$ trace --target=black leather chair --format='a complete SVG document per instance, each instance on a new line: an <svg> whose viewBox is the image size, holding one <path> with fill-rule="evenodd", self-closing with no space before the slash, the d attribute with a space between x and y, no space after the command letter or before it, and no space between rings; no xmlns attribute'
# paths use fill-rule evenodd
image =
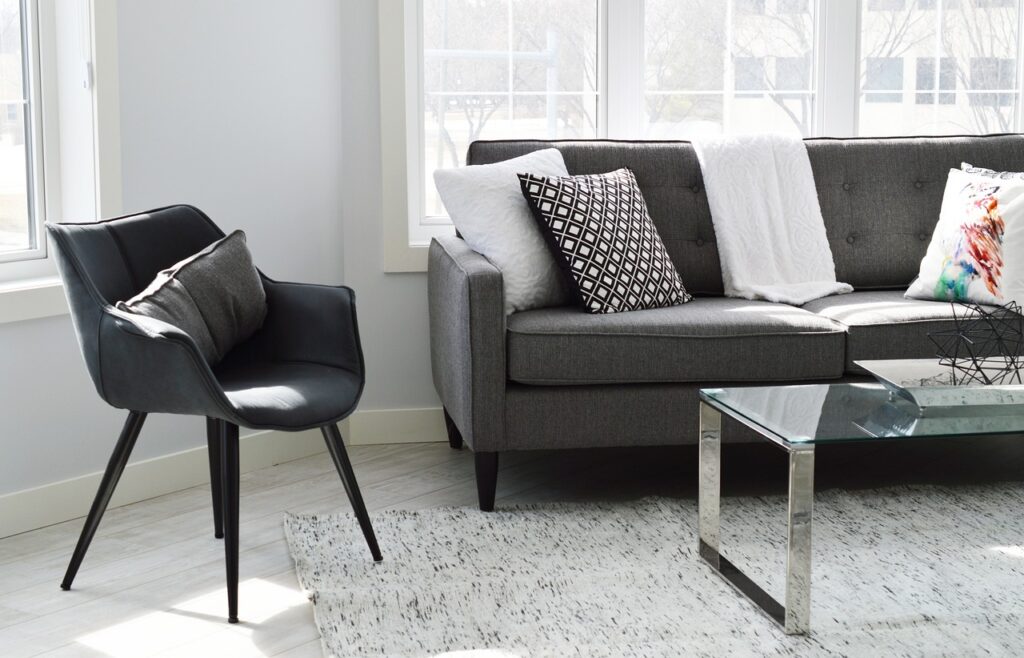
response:
<svg viewBox="0 0 1024 658"><path fill-rule="evenodd" d="M161 271L225 235L200 209L181 205L95 223L47 224L87 368L100 397L113 406L130 412L105 472L61 586L69 590L149 412L206 416L216 538L225 539L229 622L238 622L239 427L295 431L320 427L375 561L382 557L336 422L353 413L364 387L364 362L357 328L354 293L350 288L277 282L262 275L269 310L263 328L211 369L190 337L168 323L120 311L113 306L118 300L127 300L145 287Z"/></svg>

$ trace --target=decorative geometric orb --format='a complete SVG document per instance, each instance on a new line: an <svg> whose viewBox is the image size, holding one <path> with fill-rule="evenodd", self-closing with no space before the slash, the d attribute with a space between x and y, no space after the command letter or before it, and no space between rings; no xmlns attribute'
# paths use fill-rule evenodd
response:
<svg viewBox="0 0 1024 658"><path fill-rule="evenodd" d="M940 364L951 367L953 385L991 385L1024 384L1020 370L1024 363L1024 320L1021 306L1012 301L990 311L977 304L958 302L952 303L955 329L932 332L927 335L938 349L937 354Z"/></svg>

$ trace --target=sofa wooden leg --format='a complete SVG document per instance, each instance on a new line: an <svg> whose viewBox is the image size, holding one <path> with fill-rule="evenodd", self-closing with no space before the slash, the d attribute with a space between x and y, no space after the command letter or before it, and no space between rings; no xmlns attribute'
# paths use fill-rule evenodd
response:
<svg viewBox="0 0 1024 658"><path fill-rule="evenodd" d="M445 423L447 431L450 447L453 449L458 450L462 449L464 443L462 435L449 414L446 408L443 410Z"/></svg>
<svg viewBox="0 0 1024 658"><path fill-rule="evenodd" d="M474 452L475 468L479 505L481 510L487 512L493 511L494 507L498 466L498 452Z"/></svg>

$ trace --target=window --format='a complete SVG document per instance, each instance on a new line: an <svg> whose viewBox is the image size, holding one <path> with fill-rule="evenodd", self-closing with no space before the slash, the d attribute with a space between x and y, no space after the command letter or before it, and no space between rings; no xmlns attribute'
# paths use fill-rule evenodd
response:
<svg viewBox="0 0 1024 658"><path fill-rule="evenodd" d="M926 10L933 10L939 7L939 0L917 0L917 5L919 9ZM958 8L960 0L941 0L942 7L946 9Z"/></svg>
<svg viewBox="0 0 1024 658"><path fill-rule="evenodd" d="M1013 103L1016 72L1015 60L1011 58L983 57L972 57L970 63L970 104L974 106L983 106L1002 107L1009 106ZM1000 90L1002 93L992 93L984 90Z"/></svg>
<svg viewBox="0 0 1024 658"><path fill-rule="evenodd" d="M955 91L956 87L956 62L954 58L947 57L939 58L939 76L936 80L936 59L931 57L918 57L916 65L916 88L918 92L916 96L916 103L920 105L938 104L947 105L955 103L956 99Z"/></svg>
<svg viewBox="0 0 1024 658"><path fill-rule="evenodd" d="M45 245L41 230L43 215L41 188L39 143L37 127L40 120L36 99L38 86L35 77L39 61L35 58L34 38L28 0L0 0L0 103L4 107L0 119L0 263L45 257Z"/></svg>
<svg viewBox="0 0 1024 658"><path fill-rule="evenodd" d="M89 221L100 215L113 216L120 213L120 146L118 134L116 80L116 7L113 3L67 0L0 0L0 135L0 291L45 289L56 280L56 266L48 250L43 225L45 221ZM101 88L94 85L94 70L103 83ZM96 50L92 44L105 44Z"/></svg>
<svg viewBox="0 0 1024 658"><path fill-rule="evenodd" d="M1020 1L936 0L932 2L907 3L904 8L872 12L870 1L861 16L860 40L862 80L857 132L864 135L907 134L952 134L1008 132L1020 129L1020 85L1017 66L1021 43L1019 34L1022 14Z"/></svg>
<svg viewBox="0 0 1024 658"><path fill-rule="evenodd" d="M804 12L793 11L795 3L767 5L762 12L731 12L727 2L680 2L676 0L647 0L644 5L645 86L643 115L633 129L635 135L650 138L688 138L702 134L763 129L813 135L815 93L810 74L815 47L815 17L810 3L802 3Z"/></svg>
<svg viewBox="0 0 1024 658"><path fill-rule="evenodd" d="M810 0L778 0L778 8L777 10L779 14L798 14L807 13L810 11L809 4Z"/></svg>
<svg viewBox="0 0 1024 658"><path fill-rule="evenodd" d="M386 254L403 252L388 271L421 270L426 256L411 255L410 245L425 245L431 236L452 231L431 181L435 168L460 166L473 139L538 138L688 139L721 133L763 131L833 136L1010 132L1024 128L1024 109L1021 105L1020 30L1024 0L863 0L856 2L817 0L381 0L382 149L384 153Z"/></svg>
<svg viewBox="0 0 1024 658"><path fill-rule="evenodd" d="M423 55L423 186L422 227L449 223L433 184L433 170L463 165L468 144L477 139L516 138L592 138L598 135L597 27L599 10L597 0L563 0L551 2L531 2L463 0L424 0L422 13ZM432 230L417 231L423 242L428 241Z"/></svg>
<svg viewBox="0 0 1024 658"><path fill-rule="evenodd" d="M766 0L736 0L736 13L760 14L764 14L766 9Z"/></svg>
<svg viewBox="0 0 1024 658"><path fill-rule="evenodd" d="M801 90L811 89L811 57L809 53L803 56L791 57L776 57L776 82L780 94L793 93L797 98Z"/></svg>
<svg viewBox="0 0 1024 658"><path fill-rule="evenodd" d="M866 102L883 103L897 103L902 101L903 77L903 59L895 57L868 57L866 61L864 90L869 93L864 94ZM880 90L895 90L895 93L876 93Z"/></svg>
<svg viewBox="0 0 1024 658"><path fill-rule="evenodd" d="M734 87L737 91L754 90L767 90L765 63L765 58L748 56L735 57L734 64L735 69L734 78Z"/></svg>
<svg viewBox="0 0 1024 658"><path fill-rule="evenodd" d="M867 0L867 9L870 11L899 11L904 9L906 5L906 0Z"/></svg>

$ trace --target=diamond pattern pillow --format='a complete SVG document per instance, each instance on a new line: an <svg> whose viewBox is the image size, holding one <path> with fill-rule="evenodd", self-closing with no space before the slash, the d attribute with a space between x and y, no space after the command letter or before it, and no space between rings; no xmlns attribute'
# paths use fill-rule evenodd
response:
<svg viewBox="0 0 1024 658"><path fill-rule="evenodd" d="M605 174L562 177L546 177L519 173L521 188L541 229L556 253L556 257L570 275L583 306L590 313L607 313L654 308L683 304L690 299L653 223L633 172L627 168Z"/></svg>

